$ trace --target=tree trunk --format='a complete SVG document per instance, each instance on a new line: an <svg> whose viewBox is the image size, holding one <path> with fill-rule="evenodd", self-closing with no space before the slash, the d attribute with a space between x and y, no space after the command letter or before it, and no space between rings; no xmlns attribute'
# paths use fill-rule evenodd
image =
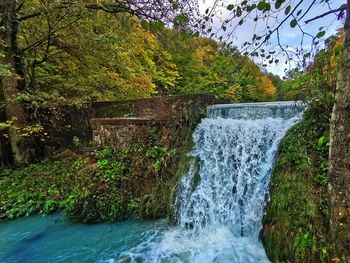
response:
<svg viewBox="0 0 350 263"><path fill-rule="evenodd" d="M0 46L0 62L3 66L7 67L11 73L6 75L1 78L1 84L3 91L6 104L6 112L8 120L13 120L14 127L10 129L10 138L14 161L17 165L26 164L29 160L29 151L23 139L20 135L18 129L23 128L26 124L26 116L22 105L16 98L21 88L23 82L20 58L18 55L17 38L16 2L15 0L0 0L0 13L2 16L2 28L0 32L1 39Z"/></svg>
<svg viewBox="0 0 350 263"><path fill-rule="evenodd" d="M330 206L331 211L330 216L330 225L331 233L335 246L334 260L341 262L350 262L350 71L350 15L349 11L350 5L350 0L347 0L347 9L346 20L344 28L345 37L344 48L340 62L338 71L336 93L334 106L331 119L329 163L330 163L329 174Z"/></svg>

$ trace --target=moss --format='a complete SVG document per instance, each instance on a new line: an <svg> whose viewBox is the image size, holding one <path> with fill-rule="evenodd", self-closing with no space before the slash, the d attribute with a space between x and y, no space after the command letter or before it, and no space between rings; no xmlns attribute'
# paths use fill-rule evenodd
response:
<svg viewBox="0 0 350 263"><path fill-rule="evenodd" d="M172 164L169 168L169 172L173 175L168 178L168 180L152 189L145 197L142 205L142 209L141 213L143 218L153 218L151 219L167 217L170 223L175 223L174 212L175 209L174 204L178 184L183 175L189 170L193 157L189 156L188 154L191 150L193 146L192 135L201 118L205 116L203 109L199 109L195 112L183 112L181 118L174 116L172 120L173 126L177 127L176 130L177 140L174 141L173 146L177 149L175 158L172 160ZM180 124L179 120L182 120Z"/></svg>
<svg viewBox="0 0 350 263"><path fill-rule="evenodd" d="M264 218L263 240L268 256L272 262L328 262L330 248L328 232L328 198L327 187L328 177L327 173L328 167L328 152L329 138L327 134L329 129L329 119L332 105L331 101L317 101L310 105L303 120L289 131L281 143L279 155L270 183L270 194L271 198L266 210Z"/></svg>
<svg viewBox="0 0 350 263"><path fill-rule="evenodd" d="M196 159L194 161L194 172L195 172L192 183L191 188L192 193L196 188L200 182L201 179L200 174L200 169L199 171L200 168L199 161L200 160Z"/></svg>
<svg viewBox="0 0 350 263"><path fill-rule="evenodd" d="M143 201L142 208L142 218L153 219L158 218L167 217L170 223L175 223L174 212L174 202L176 195L177 190L177 186L180 180L188 171L190 167L193 157L189 156L188 154L192 148L192 135L195 124L188 127L185 138L182 142L181 146L177 153L177 157L172 168L175 172L173 176L167 181L163 184L161 184L156 187L149 193L145 197Z"/></svg>

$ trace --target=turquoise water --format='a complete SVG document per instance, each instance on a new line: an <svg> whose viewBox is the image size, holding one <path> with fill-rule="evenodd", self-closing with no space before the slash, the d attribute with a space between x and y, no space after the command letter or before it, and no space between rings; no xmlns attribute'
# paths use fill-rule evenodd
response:
<svg viewBox="0 0 350 263"><path fill-rule="evenodd" d="M166 227L165 221L130 221L113 224L85 225L79 224L73 224L66 222L58 214L51 216L35 216L14 221L0 224L0 262L34 262L38 263L43 262L118 262L123 261L118 259L120 255L139 245ZM123 262L130 262L130 259L124 258Z"/></svg>
<svg viewBox="0 0 350 263"><path fill-rule="evenodd" d="M152 221L129 221L113 224L102 224L94 225L74 224L64 221L59 214L48 216L34 216L0 224L0 263L7 263L17 262L21 263L64 262L133 263L180 263L184 262L199 263L213 262L220 263L226 262L237 263L251 263L266 262L266 256L263 248L260 243L250 239L235 237L228 228L213 228L201 233L195 233L191 231L167 225L166 220Z"/></svg>

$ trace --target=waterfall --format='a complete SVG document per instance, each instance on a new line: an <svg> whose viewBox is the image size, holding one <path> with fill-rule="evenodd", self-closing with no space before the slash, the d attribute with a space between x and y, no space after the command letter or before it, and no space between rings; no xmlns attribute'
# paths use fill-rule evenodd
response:
<svg viewBox="0 0 350 263"><path fill-rule="evenodd" d="M177 226L168 228L160 233L155 234L141 246L128 253L128 257L133 262L210 262L233 262L238 263L261 262L269 262L259 238L259 234L262 229L262 219L265 207L268 200L268 186L279 143L287 131L300 120L304 108L302 104L291 102L217 105L208 108L207 117L203 119L196 129L193 135L194 148L191 153L193 159L189 171L182 178L177 187L177 194L175 200Z"/></svg>

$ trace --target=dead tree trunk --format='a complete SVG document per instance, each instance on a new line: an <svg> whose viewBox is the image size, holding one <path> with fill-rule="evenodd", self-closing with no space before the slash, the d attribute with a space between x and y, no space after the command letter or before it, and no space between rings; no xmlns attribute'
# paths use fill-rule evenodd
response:
<svg viewBox="0 0 350 263"><path fill-rule="evenodd" d="M12 120L14 126L10 131L10 136L11 146L15 163L19 165L27 163L29 160L29 151L22 137L20 136L19 129L24 127L26 124L26 118L23 106L16 98L18 96L19 92L23 86L23 77L21 64L19 54L18 56L17 37L17 31L18 25L16 17L16 0L0 0L0 12L2 20L2 27L0 31L1 40L0 45L0 62L2 66L7 68L9 73L1 77L1 86L3 91L6 104L6 112L8 120Z"/></svg>
<svg viewBox="0 0 350 263"><path fill-rule="evenodd" d="M345 34L344 50L341 58L338 71L336 93L334 106L331 119L331 128L330 132L331 136L329 158L330 167L329 173L330 207L331 211L330 216L330 225L331 233L335 246L335 257L346 262L350 262L350 75L349 71L350 67L350 15L349 11L350 5L350 0L347 0L347 15L344 28Z"/></svg>

